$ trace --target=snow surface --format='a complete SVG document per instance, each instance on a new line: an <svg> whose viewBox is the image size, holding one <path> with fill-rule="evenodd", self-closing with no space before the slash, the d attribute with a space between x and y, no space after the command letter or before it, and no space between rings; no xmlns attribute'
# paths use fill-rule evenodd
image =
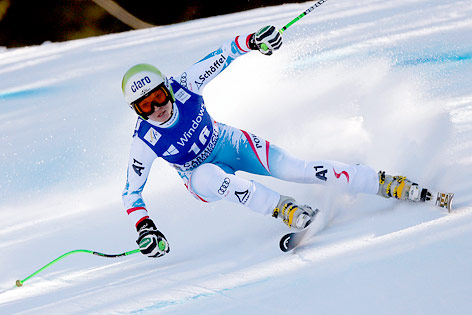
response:
<svg viewBox="0 0 472 315"><path fill-rule="evenodd" d="M144 196L152 216L171 243L171 254L159 259L149 259L139 254L113 259L81 253L71 255L25 282L22 288L13 287L17 279L23 279L59 255L74 249L90 249L110 254L136 249L135 239L137 235L122 206L121 197L135 116L121 98L120 84L123 73L135 63L152 62L168 75L177 74L230 37L255 31L269 22L281 27L314 3L283 5L156 28L59 43L0 51L0 250L0 314L8 314L320 314L471 314L472 261L472 172L472 2L468 0L358 0L330 0L285 31L283 48L270 58L254 52L240 58L205 89L206 105L215 119L253 132L307 159L330 159L351 163L363 163L392 174L401 174L434 189L455 192L455 211L451 214L431 206L404 203L368 195L342 196L323 187L282 182L274 179L242 174L321 209L327 226L300 248L289 254L280 252L277 241L289 229L279 222L225 201L203 205L188 194L174 170L161 161L155 163Z"/></svg>

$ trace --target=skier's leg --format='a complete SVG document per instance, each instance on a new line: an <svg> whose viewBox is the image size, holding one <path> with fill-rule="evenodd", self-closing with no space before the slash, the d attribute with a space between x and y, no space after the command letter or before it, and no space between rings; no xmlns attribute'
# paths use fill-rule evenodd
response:
<svg viewBox="0 0 472 315"><path fill-rule="evenodd" d="M218 165L207 163L196 168L192 173L190 177L190 185L189 189L201 198L208 201L223 199L244 205L254 211L265 215L271 213L274 217L278 217L282 219L284 223L291 227L302 228L309 224L316 213L308 206L301 206L297 205L294 199L286 196L282 196L278 193L255 181L250 181L232 174L225 173Z"/></svg>
<svg viewBox="0 0 472 315"><path fill-rule="evenodd" d="M379 187L379 178L376 171L366 165L354 164L350 165L334 161L309 161L297 158L286 151L253 134L241 130L239 135L236 131L232 130L233 138L236 138L238 156L237 159L233 159L234 169L262 175L269 175L287 181L302 183L313 183L324 184L338 187L343 190L352 193L358 193L377 194Z"/></svg>
<svg viewBox="0 0 472 315"><path fill-rule="evenodd" d="M271 144L269 152L269 164L271 168L271 175L278 178L294 182L309 183L318 183L335 185L346 191L353 193L360 193L375 194L387 198L393 197L397 199L416 201L420 200L421 189L404 176L391 176L382 171L378 172L367 166L358 164L354 165L350 165L334 161L307 161L296 158L290 155L285 151Z"/></svg>
<svg viewBox="0 0 472 315"><path fill-rule="evenodd" d="M263 214L268 214L275 208L280 198L280 194L259 183L242 178L235 175L226 173L217 165L206 163L194 169L190 177L190 189L203 199L209 201L213 201L222 199L241 204L256 212Z"/></svg>
<svg viewBox="0 0 472 315"><path fill-rule="evenodd" d="M324 160L312 161L303 160L295 157L279 147L274 145L270 145L269 154L269 163L272 176L281 179L294 182L305 183L314 183L335 186L344 191L352 193L356 193L377 194L379 187L379 180L377 172L368 166L359 164L347 164L335 161Z"/></svg>
<svg viewBox="0 0 472 315"><path fill-rule="evenodd" d="M377 194L387 198L392 197L417 201L421 198L418 185L402 176L390 176L381 171L377 172L368 166L359 164L347 164L335 161L324 160L320 161L310 161L297 158L286 151L251 133L220 123L220 143L224 143L225 149L223 155L219 154L214 163L227 165L234 171L240 170L255 174L272 176L287 181L302 183L315 183L329 185L351 193Z"/></svg>

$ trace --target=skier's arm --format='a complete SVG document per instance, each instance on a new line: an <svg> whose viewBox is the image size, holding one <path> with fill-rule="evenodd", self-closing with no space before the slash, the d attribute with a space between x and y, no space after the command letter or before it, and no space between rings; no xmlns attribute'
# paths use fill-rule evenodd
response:
<svg viewBox="0 0 472 315"><path fill-rule="evenodd" d="M205 86L220 73L233 61L238 57L243 55L251 51L249 47L249 41L252 34L247 35L237 36L236 37L223 43L219 48L213 51L196 63L194 64L179 76L176 79L180 84L193 92L201 95Z"/></svg>
<svg viewBox="0 0 472 315"><path fill-rule="evenodd" d="M157 157L155 153L137 137L135 137L132 144L130 154L127 173L127 181L122 196L124 205L128 215L135 226L138 233L138 238L136 242L139 246L141 253L149 257L159 257L169 252L169 245L165 237L156 227L154 223L150 218L142 197L142 192L146 182L153 162Z"/></svg>
<svg viewBox="0 0 472 315"><path fill-rule="evenodd" d="M257 50L266 55L270 55L273 51L278 49L282 44L282 37L276 28L272 26L266 26L257 32L246 35L240 35L231 40L226 41L217 49L193 65L179 76L176 79L179 83L193 92L201 95L205 86L220 73L232 62L237 58L253 50Z"/></svg>
<svg viewBox="0 0 472 315"><path fill-rule="evenodd" d="M151 166L153 162L157 157L155 153L148 147L137 137L135 137L131 147L127 172L127 180L122 195L123 202L128 215L132 222L137 228L139 223L149 217L147 209L142 197L142 192L148 177Z"/></svg>

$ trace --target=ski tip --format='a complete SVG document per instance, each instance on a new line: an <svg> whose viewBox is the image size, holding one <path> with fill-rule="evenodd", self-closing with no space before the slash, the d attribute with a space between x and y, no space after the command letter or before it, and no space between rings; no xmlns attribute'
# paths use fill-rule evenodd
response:
<svg viewBox="0 0 472 315"><path fill-rule="evenodd" d="M454 195L454 193L449 193L448 196L449 200L447 204L447 208L449 213L451 213L453 201Z"/></svg>
<svg viewBox="0 0 472 315"><path fill-rule="evenodd" d="M280 245L280 249L284 252L287 252L291 250L290 245L289 247L290 241L292 234L290 233L285 235L281 238L279 245Z"/></svg>
<svg viewBox="0 0 472 315"><path fill-rule="evenodd" d="M437 195L435 203L436 205L437 206L441 208L447 209L449 213L451 212L454 195L453 193L444 193L438 192Z"/></svg>

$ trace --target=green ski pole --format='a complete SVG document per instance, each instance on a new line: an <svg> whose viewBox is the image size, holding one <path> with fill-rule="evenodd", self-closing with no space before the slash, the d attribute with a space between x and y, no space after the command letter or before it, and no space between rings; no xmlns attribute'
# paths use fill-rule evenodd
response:
<svg viewBox="0 0 472 315"><path fill-rule="evenodd" d="M328 0L320 0L317 2L312 6L306 10L298 16L288 23L283 27L279 31L281 34L286 30L292 25L305 16L311 12L316 8L320 6Z"/></svg>
<svg viewBox="0 0 472 315"><path fill-rule="evenodd" d="M311 12L316 8L320 6L328 0L319 0L319 1L314 4L314 5L310 7L298 16L288 23L279 30L280 34L281 34L286 30L292 25ZM261 47L263 50L267 50L268 48L266 44L262 42Z"/></svg>
<svg viewBox="0 0 472 315"><path fill-rule="evenodd" d="M33 273L22 280L18 280L16 281L16 285L17 287L21 287L24 283L25 282L47 268L66 257L72 254L77 253L87 253L102 257L112 258L123 257L121 256L126 256L140 252L139 248L134 250L118 254L106 254L94 251L88 250L74 250L66 253L58 257L44 266Z"/></svg>

